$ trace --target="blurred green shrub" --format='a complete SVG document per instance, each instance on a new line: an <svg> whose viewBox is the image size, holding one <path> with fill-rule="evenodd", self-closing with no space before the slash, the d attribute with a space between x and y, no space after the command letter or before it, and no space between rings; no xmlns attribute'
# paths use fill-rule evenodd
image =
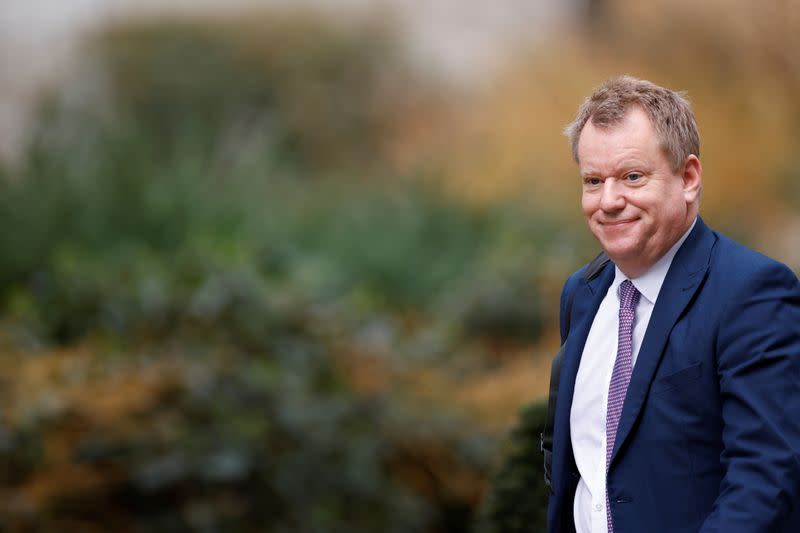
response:
<svg viewBox="0 0 800 533"><path fill-rule="evenodd" d="M384 188L360 183L326 183L310 188L301 183L255 181L239 190L212 186L216 177L198 172L194 180L174 181L171 167L161 167L131 183L116 184L116 177L97 162L97 172L77 179L49 175L0 181L0 215L17 223L0 227L0 240L16 251L13 259L0 265L1 292L7 312L29 323L45 340L72 341L96 329L123 336L175 332L190 322L204 321L225 330L224 322L237 315L240 326L235 336L243 339L261 336L287 312L286 299L302 304L343 305L350 310L341 318L358 318L377 312L396 314L425 312L433 320L442 312L467 335L536 339L543 320L534 262L528 262L530 244L520 231L512 256L498 246L511 223L495 209L462 206L439 192L417 186ZM45 192L57 189L58 198L44 198L53 208L41 211L34 187ZM495 264L509 261L519 266L508 268ZM64 159L63 168L69 169L71 160ZM182 206L191 197L192 209Z"/></svg>
<svg viewBox="0 0 800 533"><path fill-rule="evenodd" d="M145 130L152 149L163 153L173 150L176 144L194 142L204 149L227 151L233 157L251 147L269 154L274 169L307 173L355 170L385 162L385 143L391 126L423 82L408 84L413 75L388 23L377 20L333 23L308 12L276 11L210 19L148 21L115 27L98 34L88 51L102 67L100 82L109 92L113 123Z"/></svg>
<svg viewBox="0 0 800 533"><path fill-rule="evenodd" d="M464 330L472 337L524 341L532 341L537 339L541 333L543 321L543 313L539 286L529 270L522 270L503 276L493 276L487 279L477 281L465 294L465 303L462 321Z"/></svg>
<svg viewBox="0 0 800 533"><path fill-rule="evenodd" d="M85 86L100 78L107 98L96 98L75 109L51 100L22 169L0 181L0 216L10 222L0 229L0 247L16 251L0 268L0 290L15 313L35 320L45 337L67 342L96 327L124 334L175 326L190 304L191 293L220 271L249 269L254 293L274 292L277 285L305 301L347 302L349 307L362 313L396 309L448 313L466 334L536 339L542 318L531 249L548 247L561 236L533 215L507 217L508 206L468 208L432 187L401 181L395 186L358 180L316 180L313 185L299 180L355 168L338 161L316 158L315 135L327 136L322 151L354 161L361 178L383 160L374 144L386 139L388 115L401 112L415 90L399 78L409 71L385 27L375 24L338 26L303 14L274 14L239 19L143 22L109 29L95 37L87 62L96 73L82 77L66 93L97 94ZM305 92L312 89L327 102L321 114ZM341 126L351 129L355 136L324 132ZM302 128L296 128L294 114L303 113ZM250 125L238 130L244 116Z"/></svg>
<svg viewBox="0 0 800 533"><path fill-rule="evenodd" d="M545 484L542 455L539 449L539 437L545 423L547 402L525 406L520 412L520 419L505 443L500 463L493 475L475 527L475 533L537 533L546 531L547 509L549 489Z"/></svg>

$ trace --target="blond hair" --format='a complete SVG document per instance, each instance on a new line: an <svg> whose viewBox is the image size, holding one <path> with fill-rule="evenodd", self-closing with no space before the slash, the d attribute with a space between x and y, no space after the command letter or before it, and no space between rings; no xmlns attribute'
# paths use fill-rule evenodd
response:
<svg viewBox="0 0 800 533"><path fill-rule="evenodd" d="M671 164L673 171L678 172L688 156L693 154L699 157L699 135L694 115L685 93L673 91L657 85L649 81L627 76L620 76L608 80L594 91L583 103L578 110L576 117L564 130L565 135L569 138L574 160L579 163L577 150L580 134L588 121L600 128L609 128L622 122L631 107L638 106L647 114L660 140L663 149Z"/></svg>

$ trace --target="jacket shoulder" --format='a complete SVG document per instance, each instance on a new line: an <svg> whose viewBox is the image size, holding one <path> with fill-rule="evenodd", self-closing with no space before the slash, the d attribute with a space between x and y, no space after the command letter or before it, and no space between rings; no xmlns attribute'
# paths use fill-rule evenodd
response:
<svg viewBox="0 0 800 533"><path fill-rule="evenodd" d="M778 273L796 279L796 274L785 264L739 243L724 235L715 232L718 241L712 261L713 272L726 278L731 283L738 279L741 280L749 276L760 276L769 273L773 274Z"/></svg>
<svg viewBox="0 0 800 533"><path fill-rule="evenodd" d="M597 277L609 265L610 261L607 255L602 251L593 259L569 276L564 285L562 290L560 302L560 329L562 344L569 332L575 294L580 285L585 283Z"/></svg>

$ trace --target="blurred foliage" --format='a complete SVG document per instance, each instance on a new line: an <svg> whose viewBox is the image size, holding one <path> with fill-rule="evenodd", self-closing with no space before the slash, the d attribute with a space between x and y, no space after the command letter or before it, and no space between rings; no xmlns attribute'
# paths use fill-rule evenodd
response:
<svg viewBox="0 0 800 533"><path fill-rule="evenodd" d="M70 105L103 117L108 128L127 131L159 157L165 157L187 144L225 156L220 164L240 164L250 156L259 156L260 172L286 172L309 177L321 174L362 172L386 167L392 143L399 141L395 133L404 116L417 106L438 103L434 83L414 82L415 72L402 53L391 25L379 19L335 21L298 10L272 11L210 17L159 18L104 28L86 45L85 67L77 71L66 97Z"/></svg>
<svg viewBox="0 0 800 533"><path fill-rule="evenodd" d="M475 529L475 533L522 533L546 531L547 505L550 490L544 483L544 471L539 444L539 438L545 423L547 403L543 402L526 406L521 410L518 424L514 428L505 444L504 459L492 476L491 487L484 500Z"/></svg>
<svg viewBox="0 0 800 533"><path fill-rule="evenodd" d="M39 346L83 345L86 359L40 391L23 384L2 396L12 414L4 428L9 443L3 455L14 496L2 514L5 521L48 530L86 531L89 524L123 530L134 525L149 531L215 530L236 531L288 531L461 530L468 522L481 492L494 436L471 427L456 408L405 407L410 400L389 383L361 394L335 361L366 351L392 374L434 361L463 368L474 338L535 342L544 319L528 240L537 234L545 247L559 232L512 208L464 207L428 186L406 183L389 187L361 182L320 182L311 190L298 180L252 178L250 173L215 175L213 156L199 152L174 156L177 164L141 155L134 144L119 152L136 163L137 175L116 171L119 138L96 137L91 162L38 148L28 173L3 180L0 217L16 221L0 228L0 241L13 243L14 259L0 266L6 334L10 345L33 351L29 356L12 350L2 366L6 376L21 364L56 363L60 356L36 355ZM129 409L121 406L109 421L93 421L93 391L130 398L148 394ZM119 372L133 383L156 371L152 388L101 388ZM74 481L85 469L95 482L77 489ZM77 384L88 395L73 399L69 390ZM443 479L468 479L455 485Z"/></svg>
<svg viewBox="0 0 800 533"><path fill-rule="evenodd" d="M200 349L176 348L172 354L152 349L120 358L107 353L53 354L16 363L16 382L2 398L10 413L1 460L5 475L0 520L13 530L58 531L368 531L420 531L432 515L423 502L391 480L384 464L395 452L386 428L391 411L379 400L355 397L342 385L321 346L305 339L283 339L284 346L264 355L202 354L213 349L207 345Z"/></svg>
<svg viewBox="0 0 800 533"><path fill-rule="evenodd" d="M297 181L250 179L249 174L216 176L213 162L195 164L193 173L136 154L133 146L122 152L136 161L140 173L116 172L115 139L97 142L90 165L72 168L72 158L62 159L59 173L32 173L1 182L0 216L14 222L0 227L0 241L15 251L13 259L0 265L0 278L9 316L21 318L46 341L68 342L95 330L136 338L144 334L170 333L199 320L215 325L225 313L260 324L249 336L241 323L235 335L242 340L262 336L273 322L283 328L290 300L298 305L345 306L341 320L365 318L377 312L430 314L430 320L446 311L448 323L461 326L456 333L535 339L542 319L530 240L552 246L563 233L513 207L468 207L453 201L429 186L410 184L387 187L366 183L325 182L310 188ZM198 153L197 159L214 159Z"/></svg>
<svg viewBox="0 0 800 533"><path fill-rule="evenodd" d="M424 384L432 376L448 376L449 392L497 366L498 345L520 350L537 341L553 314L544 312L542 291L557 291L560 261L574 262L579 239L551 219L529 212L523 203L465 204L431 181L394 173L383 146L394 142L390 116L410 110L429 93L397 81L404 71L388 33L373 26L343 29L306 16L284 15L244 20L148 22L112 29L95 37L85 68L47 104L27 155L20 165L2 169L0 192L0 246L9 256L0 266L1 339L0 374L14 377L0 383L3 417L0 427L0 521L12 531L466 531L484 490L499 434L456 402L434 402ZM529 382L518 387L529 396Z"/></svg>

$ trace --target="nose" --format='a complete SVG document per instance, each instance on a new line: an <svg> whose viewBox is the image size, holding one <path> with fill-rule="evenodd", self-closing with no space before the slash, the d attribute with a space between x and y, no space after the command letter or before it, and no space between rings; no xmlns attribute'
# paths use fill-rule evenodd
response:
<svg viewBox="0 0 800 533"><path fill-rule="evenodd" d="M610 178L604 181L600 193L600 208L606 212L615 212L624 209L625 205L625 200L623 192L620 185L616 179Z"/></svg>

